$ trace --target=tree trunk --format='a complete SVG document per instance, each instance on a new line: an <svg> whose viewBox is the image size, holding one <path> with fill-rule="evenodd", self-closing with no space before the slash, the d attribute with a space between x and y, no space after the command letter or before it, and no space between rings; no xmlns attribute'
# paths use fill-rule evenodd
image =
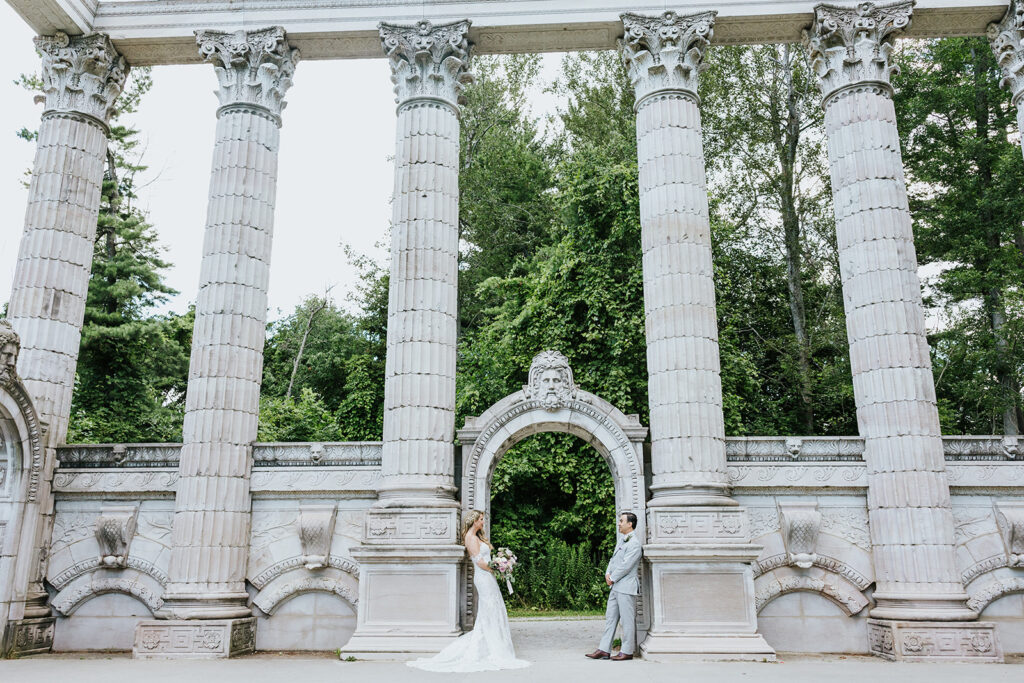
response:
<svg viewBox="0 0 1024 683"><path fill-rule="evenodd" d="M297 372L314 319L317 315L327 307L328 303L326 295L317 307L312 309L307 319L300 345L293 363L292 371L286 393L286 399L291 397Z"/></svg>

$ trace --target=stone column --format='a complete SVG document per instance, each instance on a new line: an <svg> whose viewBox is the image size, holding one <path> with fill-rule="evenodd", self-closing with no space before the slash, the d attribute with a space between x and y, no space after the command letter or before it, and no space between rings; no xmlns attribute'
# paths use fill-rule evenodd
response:
<svg viewBox="0 0 1024 683"><path fill-rule="evenodd" d="M746 512L729 496L709 215L697 80L713 33L714 11L683 16L669 10L658 17L622 14L625 34L619 45L635 91L652 453L653 497L649 504L645 557L650 564L652 621L648 637L640 646L645 658L668 659L679 657L774 659L774 650L757 634L752 564L762 548L751 543Z"/></svg>
<svg viewBox="0 0 1024 683"><path fill-rule="evenodd" d="M358 657L390 656L438 651L459 631L458 570L465 551L459 543L459 507L454 498L454 430L457 317L458 243L459 95L469 76L468 20L435 26L425 19L410 27L380 24L382 45L390 61L398 106L383 433L382 476L378 501L369 512L363 547L352 552L361 565L360 603L355 634L343 650Z"/></svg>
<svg viewBox="0 0 1024 683"><path fill-rule="evenodd" d="M198 31L199 53L215 67L219 82L219 106L201 271L192 346L169 575L161 617L180 621L142 622L137 632L135 656L228 656L252 650L255 622L251 617L245 588L251 503L249 488L253 443L256 438L274 212L280 125L285 93L291 84L298 52L288 46L282 27L236 32Z"/></svg>
<svg viewBox="0 0 1024 683"><path fill-rule="evenodd" d="M106 155L109 116L126 78L128 67L105 34L71 37L61 33L34 39L41 56L45 108L40 126L23 233L7 316L23 341L18 371L34 400L41 420L49 425L49 443L56 445L65 442L97 224Z"/></svg>
<svg viewBox="0 0 1024 683"><path fill-rule="evenodd" d="M15 587L25 600L12 608L11 632L31 633L32 644L10 643L9 651L47 650L53 638L53 623L43 582L45 547L51 532L53 503L49 488L56 456L52 446L63 443L66 438L105 167L109 118L129 69L106 35L96 34L72 37L62 33L34 39L42 57L43 109L21 243L7 315L22 344L17 368L42 423L47 426L42 474L26 508L22 531L32 555L28 584Z"/></svg>
<svg viewBox="0 0 1024 683"><path fill-rule="evenodd" d="M806 39L823 94L842 281L859 431L864 440L869 481L868 508L876 583L870 633L872 651L897 658L904 647L900 620L940 621L976 619L977 615L965 607L966 595L955 561L953 522L913 237L890 79L894 67L890 61L895 36L911 23L912 0L882 5L862 3L852 8L818 5ZM915 635L940 640L948 625L916 623ZM893 642L887 653L884 643Z"/></svg>
<svg viewBox="0 0 1024 683"><path fill-rule="evenodd" d="M1013 94L1012 102L1017 109L1018 130L1024 130L1024 109L1021 105L1021 101L1024 97L1024 51L1021 46L1024 39L1024 6L1017 0L1012 0L1002 21L988 25L988 35L992 49L1003 73L1002 86L1010 90Z"/></svg>

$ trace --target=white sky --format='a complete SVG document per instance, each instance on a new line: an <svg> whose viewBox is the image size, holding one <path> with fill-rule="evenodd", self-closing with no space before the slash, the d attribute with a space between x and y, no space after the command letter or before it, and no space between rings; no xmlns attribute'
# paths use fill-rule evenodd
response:
<svg viewBox="0 0 1024 683"><path fill-rule="evenodd" d="M269 302L271 320L287 313L305 296L334 284L333 296L341 303L358 276L347 263L341 245L346 243L384 263L387 251L374 247L384 236L390 219L394 138L394 104L387 62L382 60L299 62L283 119ZM182 312L197 292L217 103L215 74L209 65L155 67L153 71L154 86L131 121L140 129L145 151L143 162L151 168L141 178L138 205L147 211L167 250L165 257L175 265L166 276L170 285L181 292L167 307ZM0 18L10 49L0 65L0 202L5 209L0 227L0 303L8 301L22 228L27 191L20 184L31 165L35 146L14 136L21 127L37 128L42 107L33 103L31 94L12 83L20 74L38 71L38 59L32 43L33 33L6 3L0 2Z"/></svg>

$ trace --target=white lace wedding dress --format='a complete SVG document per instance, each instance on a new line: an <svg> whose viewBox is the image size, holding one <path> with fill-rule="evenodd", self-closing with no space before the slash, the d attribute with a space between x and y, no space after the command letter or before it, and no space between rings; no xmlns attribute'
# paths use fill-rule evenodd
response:
<svg viewBox="0 0 1024 683"><path fill-rule="evenodd" d="M473 582L478 595L478 607L474 629L462 635L434 656L407 662L408 666L432 672L476 672L529 667L530 662L516 659L510 631L506 608L494 575L490 572L475 566ZM479 553L471 559L475 563L479 560L490 562L490 548L482 543Z"/></svg>

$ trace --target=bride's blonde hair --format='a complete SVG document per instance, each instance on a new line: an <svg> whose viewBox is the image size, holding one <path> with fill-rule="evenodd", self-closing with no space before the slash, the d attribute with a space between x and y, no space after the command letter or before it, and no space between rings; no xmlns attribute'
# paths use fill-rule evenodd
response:
<svg viewBox="0 0 1024 683"><path fill-rule="evenodd" d="M463 514L463 524L461 537L464 543L466 534L470 531L471 527L481 518L486 514L479 510L470 510ZM489 547L493 549L493 547L488 539L484 536L482 527L476 534L479 539Z"/></svg>

